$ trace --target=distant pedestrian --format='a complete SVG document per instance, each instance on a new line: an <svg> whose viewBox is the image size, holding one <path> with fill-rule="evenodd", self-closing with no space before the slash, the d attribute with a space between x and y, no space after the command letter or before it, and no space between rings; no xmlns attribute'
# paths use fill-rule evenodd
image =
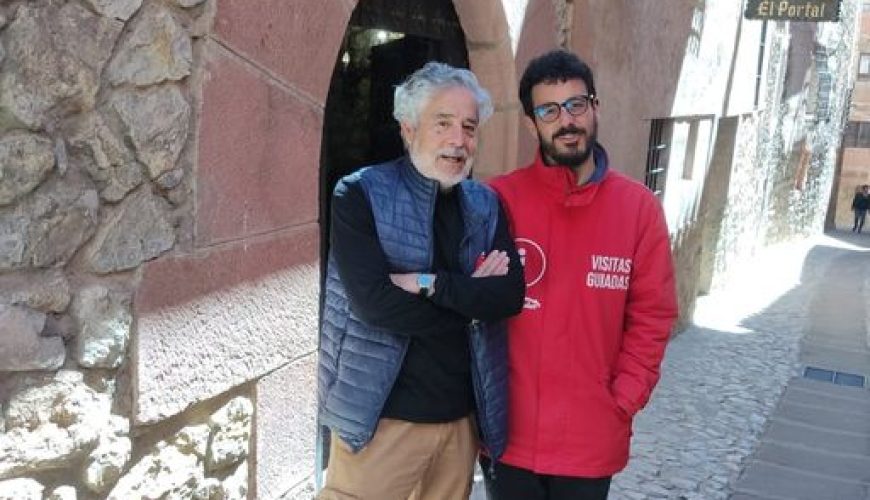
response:
<svg viewBox="0 0 870 500"><path fill-rule="evenodd" d="M852 232L862 233L862 231L867 212L870 207L870 185L865 184L861 188L854 196L851 207L854 213L854 222Z"/></svg>
<svg viewBox="0 0 870 500"><path fill-rule="evenodd" d="M502 198L524 266L528 289L523 312L508 322L509 364L508 446L501 460L491 454L482 460L489 500L599 500L607 498L612 475L623 469L628 461L632 418L646 404L659 378L659 369L677 312L674 274L667 226L660 203L648 188L611 168L604 148L597 142L598 102L591 69L573 54L559 49L532 60L518 85L526 125L539 141L539 152L533 164L493 180L492 185Z"/></svg>

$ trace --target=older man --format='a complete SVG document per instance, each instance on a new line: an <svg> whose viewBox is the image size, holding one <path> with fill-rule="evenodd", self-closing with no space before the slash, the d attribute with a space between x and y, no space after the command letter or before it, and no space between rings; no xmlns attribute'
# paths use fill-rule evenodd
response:
<svg viewBox="0 0 870 500"><path fill-rule="evenodd" d="M495 193L468 178L477 144L478 128L492 113L490 98L470 71L431 62L410 76L395 92L394 116L399 123L408 155L383 164L367 167L342 179L335 188L332 204L331 237L319 355L319 420L332 430L329 471L320 499L408 499L462 499L469 495L473 462L480 445L492 456L500 456L506 443L506 339L501 320L520 311L524 294L522 268Z"/></svg>

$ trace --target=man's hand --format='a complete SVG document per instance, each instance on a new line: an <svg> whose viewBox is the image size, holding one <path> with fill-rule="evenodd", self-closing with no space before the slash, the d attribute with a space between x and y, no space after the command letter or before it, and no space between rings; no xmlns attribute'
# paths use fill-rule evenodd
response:
<svg viewBox="0 0 870 500"><path fill-rule="evenodd" d="M509 259L507 252L497 250L493 250L483 261L471 275L473 277L505 276L508 273Z"/></svg>
<svg viewBox="0 0 870 500"><path fill-rule="evenodd" d="M417 277L419 273L391 273L389 276L394 285L408 292L416 295L420 293L420 288L417 283Z"/></svg>

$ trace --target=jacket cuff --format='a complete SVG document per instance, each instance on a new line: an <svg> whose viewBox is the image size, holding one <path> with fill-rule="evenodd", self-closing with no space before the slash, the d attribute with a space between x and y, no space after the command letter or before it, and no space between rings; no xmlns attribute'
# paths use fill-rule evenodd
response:
<svg viewBox="0 0 870 500"><path fill-rule="evenodd" d="M618 406L625 412L627 416L632 417L644 406L647 400L647 392L645 388L630 378L624 375L617 376L612 385L612 394Z"/></svg>

